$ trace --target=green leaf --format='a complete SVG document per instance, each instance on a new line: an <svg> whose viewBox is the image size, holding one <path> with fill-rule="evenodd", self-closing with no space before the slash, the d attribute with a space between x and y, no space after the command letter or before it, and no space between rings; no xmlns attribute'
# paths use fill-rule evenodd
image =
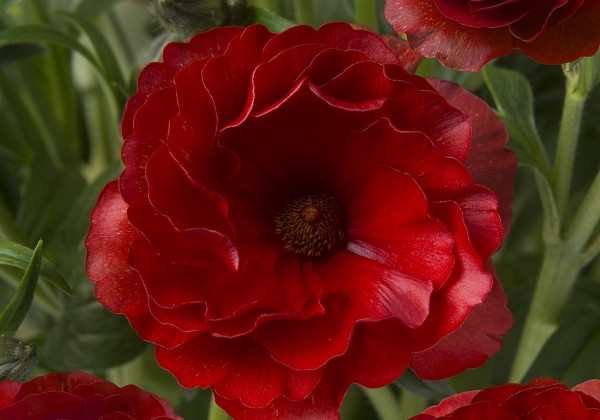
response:
<svg viewBox="0 0 600 420"><path fill-rule="evenodd" d="M39 240L22 279L14 295L0 315L0 334L5 335L13 335L18 329L25 317L32 303L38 279L41 270L43 242Z"/></svg>
<svg viewBox="0 0 600 420"><path fill-rule="evenodd" d="M76 37L64 32L53 26L46 24L27 24L10 27L0 32L0 46L11 45L25 42L44 43L48 43L57 45L79 53L88 60L101 76L108 85L112 86L113 81L101 63L99 63L94 54L81 44Z"/></svg>
<svg viewBox="0 0 600 420"><path fill-rule="evenodd" d="M26 270L33 257L33 251L25 246L8 241L0 240L0 265L5 265ZM54 265L46 259L42 257L40 272L40 276L58 288L66 294L70 296L75 296L68 284Z"/></svg>
<svg viewBox="0 0 600 420"><path fill-rule="evenodd" d="M22 59L40 55L43 51L40 47L34 44L28 43L22 43L18 44L7 45L0 48L0 67Z"/></svg>
<svg viewBox="0 0 600 420"><path fill-rule="evenodd" d="M395 381L395 384L408 391L419 396L424 397L430 400L434 400L438 401L455 393L451 386L445 380L434 381L424 380L420 378L411 370L407 369L403 375Z"/></svg>
<svg viewBox="0 0 600 420"><path fill-rule="evenodd" d="M295 26L295 23L286 19L271 11L260 7L250 6L248 13L248 20L252 23L259 23L264 25L270 30L278 33Z"/></svg>
<svg viewBox="0 0 600 420"><path fill-rule="evenodd" d="M483 71L484 79L495 101L497 108L497 113L507 126L510 137L509 147L515 151L521 164L537 168L545 178L550 179L551 170L546 153L540 138L534 121L532 89L524 76L512 70L501 69L491 65L486 65Z"/></svg>
<svg viewBox="0 0 600 420"><path fill-rule="evenodd" d="M42 360L50 367L55 370L72 371L82 369L105 369L120 365L134 358L144 350L145 345L132 330L124 317L112 314L96 301L85 303L80 302L67 309L62 317L51 331L42 351Z"/></svg>
<svg viewBox="0 0 600 420"><path fill-rule="evenodd" d="M37 157L31 165L31 169L24 187L21 202L18 209L16 221L18 228L31 240L35 238L44 238L48 245L61 235L57 233L67 224L72 222L65 216L69 213L72 203L85 191L86 183L79 171L75 169L69 169L59 170L46 159Z"/></svg>
<svg viewBox="0 0 600 420"><path fill-rule="evenodd" d="M0 10L7 8L22 1L23 0L0 0Z"/></svg>
<svg viewBox="0 0 600 420"><path fill-rule="evenodd" d="M100 1L96 0L83 0L79 2L77 7L76 14L86 19L93 19L97 17L111 8L118 0L104 0Z"/></svg>
<svg viewBox="0 0 600 420"><path fill-rule="evenodd" d="M125 79L115 56L114 51L102 33L88 20L78 15L64 12L58 12L57 15L65 19L80 31L86 35L94 49L99 63L103 69L103 73L107 75L113 86L117 88L125 97L129 96L129 92L127 91Z"/></svg>
<svg viewBox="0 0 600 420"><path fill-rule="evenodd" d="M6 29L0 33L0 46L9 45L26 42L42 43L46 42L61 46L71 50L76 51L81 54L97 68L101 69L92 53L81 44L80 44L76 38L60 30L53 26L44 24L26 24L11 27Z"/></svg>

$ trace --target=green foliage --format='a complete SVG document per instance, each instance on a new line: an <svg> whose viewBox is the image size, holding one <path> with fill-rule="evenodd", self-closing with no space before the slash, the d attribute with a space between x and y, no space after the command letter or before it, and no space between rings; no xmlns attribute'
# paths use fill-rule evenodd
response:
<svg viewBox="0 0 600 420"><path fill-rule="evenodd" d="M0 335L13 335L17 330L23 321L33 300L34 294L42 264L42 254L43 244L40 240L35 249L19 285L13 297L0 313Z"/></svg>
<svg viewBox="0 0 600 420"><path fill-rule="evenodd" d="M407 369L403 375L394 382L403 389L427 399L428 400L438 401L455 393L454 391L447 381L442 380L438 381L430 381L419 378L411 369Z"/></svg>
<svg viewBox="0 0 600 420"><path fill-rule="evenodd" d="M41 350L41 354L45 364L54 370L63 371L71 371L80 369L101 370L120 365L134 358L144 350L146 344L140 340L123 317L111 314L95 300L86 303L80 302L74 302L68 306L63 315L49 332L47 340Z"/></svg>
<svg viewBox="0 0 600 420"><path fill-rule="evenodd" d="M29 270L30 264L34 257L40 259L39 275L46 280L69 296L73 296L71 289L56 267L46 259L41 257L41 246L39 243L35 250L40 249L37 254L30 249L22 245L3 240L0 240L0 265L6 265L25 270Z"/></svg>

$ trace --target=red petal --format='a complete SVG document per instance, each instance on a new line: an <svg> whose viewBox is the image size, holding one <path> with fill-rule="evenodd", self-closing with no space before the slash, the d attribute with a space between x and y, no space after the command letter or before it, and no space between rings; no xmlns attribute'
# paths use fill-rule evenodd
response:
<svg viewBox="0 0 600 420"><path fill-rule="evenodd" d="M227 201L221 196L192 181L184 170L173 158L164 144L149 158L146 167L146 174L148 185L148 194L150 202L160 213L167 216L179 230L198 228L205 228L218 231L231 236L232 228L226 220L228 209Z"/></svg>
<svg viewBox="0 0 600 420"><path fill-rule="evenodd" d="M514 193L514 181L516 174L516 156L506 148L507 140L507 133L503 124L487 104L458 85L445 81L433 79L429 81L433 86L449 103L471 118L472 126L472 135L471 150L466 161L466 167L474 181L492 190L499 199L499 212L502 220L505 236L507 235L512 213L511 205Z"/></svg>
<svg viewBox="0 0 600 420"><path fill-rule="evenodd" d="M85 400L86 411L89 417L93 419L103 419L103 416L113 413L119 413L123 415L127 415L135 419L135 411L127 401L118 395L108 395L110 396L96 394L91 396Z"/></svg>
<svg viewBox="0 0 600 420"><path fill-rule="evenodd" d="M450 275L454 261L452 250L454 241L451 235L443 224L429 217L427 200L423 192L411 176L387 166L379 165L372 170L355 196L347 206L347 232L348 238L347 250L395 269L412 278L430 281L440 286Z"/></svg>
<svg viewBox="0 0 600 420"><path fill-rule="evenodd" d="M87 419L88 417L86 412L85 401L79 397L63 392L53 391L49 391L39 394L28 396L10 406L5 408L0 411L0 420L33 419L45 419L49 418L56 419Z"/></svg>
<svg viewBox="0 0 600 420"><path fill-rule="evenodd" d="M505 402L505 406L515 412L521 414L527 414L532 408L544 406L552 406L556 408L561 412L567 413L575 419L583 419L588 417L588 411L581 399L577 394L567 389L553 387L542 389L529 388L515 394Z"/></svg>
<svg viewBox="0 0 600 420"><path fill-rule="evenodd" d="M334 357L346 352L356 321L352 315L348 314L349 304L345 299L339 296L331 296L323 299L321 303L324 308L324 313L304 320L273 320L264 324L254 332L253 336L266 347L270 355L277 361L294 369L303 370L320 368Z"/></svg>
<svg viewBox="0 0 600 420"><path fill-rule="evenodd" d="M254 95L253 112L259 113L266 107L279 100L288 94L299 78L315 58L326 49L326 46L317 44L304 44L292 47L281 52L270 60L259 64L256 69L252 77ZM339 51L333 49L336 53L341 54ZM278 77L272 77L275 73Z"/></svg>
<svg viewBox="0 0 600 420"><path fill-rule="evenodd" d="M440 379L452 376L467 368L478 367L487 360L489 356L499 351L501 344L500 334L504 333L510 328L512 321L511 315L506 306L506 300L500 284L496 281L486 300L480 305L472 309L463 325L455 332L445 337L432 348L422 352L412 354L410 365L417 375L424 379Z"/></svg>
<svg viewBox="0 0 600 420"><path fill-rule="evenodd" d="M4 380L0 382L0 411L4 408L8 407L13 404L14 399L20 390L21 384L15 381Z"/></svg>
<svg viewBox="0 0 600 420"><path fill-rule="evenodd" d="M513 50L512 41L512 36L507 28L490 29L486 28L469 28L449 19L442 15L431 0L387 0L385 10L386 17L397 33L407 33L409 43L414 50L427 57L437 57L445 66L466 71L477 71L493 58L509 54Z"/></svg>
<svg viewBox="0 0 600 420"><path fill-rule="evenodd" d="M396 318L404 323L407 327L412 328L422 324L429 313L430 307L429 303L431 293L433 288L430 280L415 279L405 275L396 270L350 252L340 250L323 262L316 265L316 271L323 280L323 289L341 293L351 300L350 313L344 316L356 320L379 320L389 318Z"/></svg>
<svg viewBox="0 0 600 420"><path fill-rule="evenodd" d="M278 420L282 419L291 420L339 420L340 416L339 411L339 407L344 393L337 392L332 388L328 381L324 379L310 395L303 399L295 401L282 397L278 397L265 407L258 409L250 408L242 403L239 399L227 399L218 395L214 396L218 404L222 407L234 418L238 418L246 420Z"/></svg>
<svg viewBox="0 0 600 420"><path fill-rule="evenodd" d="M216 394L224 398L233 399L239 398L246 406L254 408L264 407L278 397L287 397L294 400L305 399L320 381L322 370L304 371L294 371L272 360L263 347L249 338L230 339L216 338L206 335L188 341L180 346L170 350L160 347L156 347L156 356L160 365L174 373L182 385L188 387L204 387L212 386Z"/></svg>
<svg viewBox="0 0 600 420"><path fill-rule="evenodd" d="M489 420L519 420L520 417L504 407L488 402L478 402L459 408L445 418L445 420L480 420L484 419Z"/></svg>
<svg viewBox="0 0 600 420"><path fill-rule="evenodd" d="M573 391L577 391L587 395L599 401L600 401L600 380L596 379L592 379L577 385L572 388Z"/></svg>
<svg viewBox="0 0 600 420"><path fill-rule="evenodd" d="M414 73L422 60L423 56L412 49L407 41L397 36L389 35L382 35L382 38L386 43L396 54L399 58L402 64L402 66L408 73Z"/></svg>
<svg viewBox="0 0 600 420"><path fill-rule="evenodd" d="M456 394L446 398L441 401L438 405L432 406L426 409L422 414L433 416L433 418L442 417L451 414L455 410L466 405L470 404L472 399L480 391L474 390ZM411 419L413 420L419 419L419 417Z"/></svg>
<svg viewBox="0 0 600 420"><path fill-rule="evenodd" d="M376 322L361 322L357 324L349 349L344 355L333 361L336 373L332 373L338 389L345 391L350 383L355 382L368 387L380 387L390 383L401 375L406 369L410 356L410 349L409 338L401 323L393 319Z"/></svg>
<svg viewBox="0 0 600 420"><path fill-rule="evenodd" d="M138 92L129 99L126 105L121 125L121 133L124 139L133 134L133 120L138 110L146 101L149 95L155 91L169 86L172 82L172 75L162 63L149 63L140 73L138 77Z"/></svg>
<svg viewBox="0 0 600 420"><path fill-rule="evenodd" d="M463 163L468 156L471 140L471 122L463 113L452 107L436 92L425 90L421 87L404 83L397 83L395 95L388 100L387 109L394 127L401 131L413 131L425 134L432 142L442 155L454 158Z"/></svg>
<svg viewBox="0 0 600 420"><path fill-rule="evenodd" d="M116 181L108 184L102 192L92 213L90 230L85 243L88 251L86 269L89 277L96 285L96 296L109 310L115 313L124 313L136 331L146 340L171 345L183 339L182 333L171 327L160 324L149 313L147 296L138 274L128 265L129 248L134 239L141 234L127 221L127 206L119 193Z"/></svg>
<svg viewBox="0 0 600 420"><path fill-rule="evenodd" d="M367 55L371 61L381 64L402 64L396 55L383 41L379 35L369 30L356 29L346 23L333 22L322 25L317 31L319 38L327 45L345 50L357 50Z"/></svg>
<svg viewBox="0 0 600 420"><path fill-rule="evenodd" d="M349 109L372 109L376 107L380 107L385 99L389 96L393 88L392 82L385 75L383 66L374 62L363 61L350 66L337 76L318 88L319 94L323 94L335 99L338 107L345 102L346 102Z"/></svg>
<svg viewBox="0 0 600 420"><path fill-rule="evenodd" d="M523 42L519 41L515 44L526 54L536 61L543 64L560 64L573 61L583 56L593 56L597 51L600 44L600 32L598 28L600 25L600 6L596 6L586 11L577 14L567 20L556 25L544 31L532 42Z"/></svg>
<svg viewBox="0 0 600 420"><path fill-rule="evenodd" d="M516 393L526 388L526 386L524 385L514 383L504 384L504 385L489 387L481 391L473 396L473 402L478 402L483 401L494 402L498 404L503 405L506 401L509 398Z"/></svg>
<svg viewBox="0 0 600 420"><path fill-rule="evenodd" d="M245 29L241 36L231 41L225 53L208 61L202 70L201 79L213 101L216 110L218 126L222 128L242 114L245 107L250 106L251 80L252 75L261 58L263 46L273 35L263 25L254 25Z"/></svg>
<svg viewBox="0 0 600 420"><path fill-rule="evenodd" d="M426 323L411 333L411 340L417 348L423 349L429 347L441 338L459 329L473 308L483 302L492 288L493 280L491 275L485 270L478 254L471 243L463 218L463 213L455 203L449 202L433 206L432 215L443 221L450 230L455 238L454 253L456 261L450 278L439 291L432 295L430 315Z"/></svg>

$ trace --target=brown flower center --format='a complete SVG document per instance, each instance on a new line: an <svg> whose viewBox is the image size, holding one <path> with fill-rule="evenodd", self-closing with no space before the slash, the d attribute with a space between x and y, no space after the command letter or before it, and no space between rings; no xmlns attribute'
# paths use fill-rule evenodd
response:
<svg viewBox="0 0 600 420"><path fill-rule="evenodd" d="M337 202L330 195L309 192L296 195L284 201L275 214L275 233L280 236L285 250L310 257L318 257L330 250L343 239L344 235L342 223L342 212Z"/></svg>

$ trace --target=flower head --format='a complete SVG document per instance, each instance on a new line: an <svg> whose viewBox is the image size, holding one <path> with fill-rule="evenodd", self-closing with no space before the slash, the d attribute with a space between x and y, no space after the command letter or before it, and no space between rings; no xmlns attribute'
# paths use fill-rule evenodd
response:
<svg viewBox="0 0 600 420"><path fill-rule="evenodd" d="M385 12L388 20L396 32L406 34L412 47L424 56L438 58L444 65L461 70L476 71L493 58L504 56L519 49L538 62L545 64L560 64L573 61L583 56L593 56L600 45L600 0L582 0L540 1L518 0L507 1L497 0L486 1L472 0L387 0Z"/></svg>
<svg viewBox="0 0 600 420"><path fill-rule="evenodd" d="M481 391L470 391L454 395L445 399L438 405L429 408L410 420L433 420L437 419L458 420L472 420L485 418L492 419L513 420L524 419L595 419L600 418L600 380L591 380L580 384L570 389L554 379L537 378L524 385L512 383L485 389Z"/></svg>
<svg viewBox="0 0 600 420"><path fill-rule="evenodd" d="M236 418L337 418L340 401L352 381L372 388L390 383L409 366L423 378L442 378L479 365L500 348L499 334L509 329L511 318L488 258L501 244L509 219L516 158L505 149L506 130L485 103L453 84L426 80L406 73L397 55L376 35L339 22L315 30L303 25L275 35L261 26L221 28L197 35L188 43L171 43L164 51L164 63L151 63L139 74L137 94L129 100L122 124L124 173L104 189L94 210L87 245L87 269L99 300L113 312L124 314L143 338L156 344L156 360L188 387L212 387L218 403Z"/></svg>
<svg viewBox="0 0 600 420"><path fill-rule="evenodd" d="M83 372L76 372L69 374L53 373L38 377L28 382L4 381L0 382L0 420L29 419L115 419L158 420L182 420L166 401L133 385L120 388L115 385Z"/></svg>

